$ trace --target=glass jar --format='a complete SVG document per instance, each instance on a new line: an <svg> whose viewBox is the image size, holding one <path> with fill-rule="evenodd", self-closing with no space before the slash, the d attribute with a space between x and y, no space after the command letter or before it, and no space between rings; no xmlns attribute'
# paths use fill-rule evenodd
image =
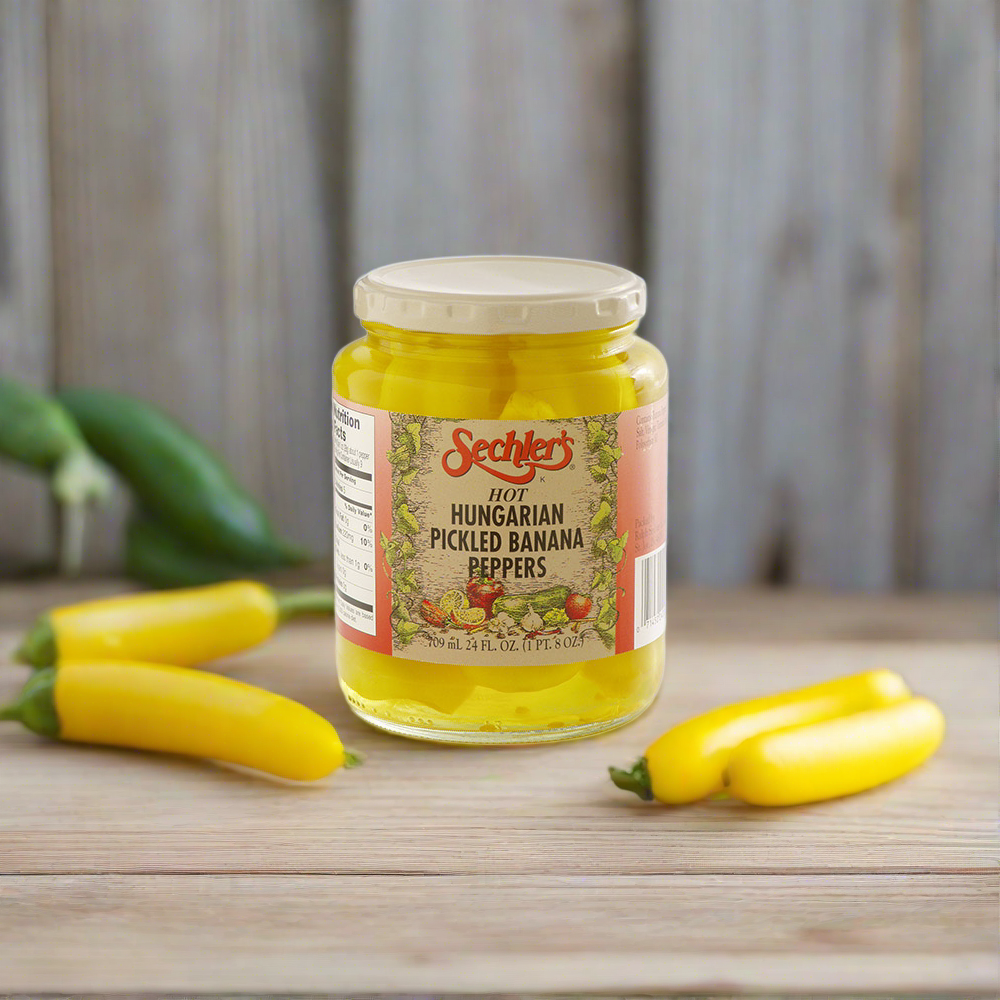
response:
<svg viewBox="0 0 1000 1000"><path fill-rule="evenodd" d="M376 269L356 282L354 302L365 335L342 349L334 362L334 506L338 673L343 692L356 715L397 734L445 742L500 744L557 740L594 734L626 723L650 706L664 669L667 367L659 350L635 334L645 307L645 285L635 274L611 265L551 258L469 257L407 262Z"/></svg>

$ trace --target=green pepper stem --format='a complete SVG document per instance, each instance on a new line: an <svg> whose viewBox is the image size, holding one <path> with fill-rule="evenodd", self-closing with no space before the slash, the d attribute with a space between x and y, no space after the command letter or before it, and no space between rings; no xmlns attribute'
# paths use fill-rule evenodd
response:
<svg viewBox="0 0 1000 1000"><path fill-rule="evenodd" d="M275 591L275 599L278 610L279 620L283 622L298 616L311 614L322 615L332 615L334 610L334 592L332 588L315 588L295 591Z"/></svg>
<svg viewBox="0 0 1000 1000"><path fill-rule="evenodd" d="M59 567L61 573L66 576L79 576L82 567L86 526L87 512L85 503L74 502L63 502L60 506Z"/></svg>
<svg viewBox="0 0 1000 1000"><path fill-rule="evenodd" d="M103 501L110 495L112 479L105 467L81 442L80 446L64 455L53 470L51 482L53 492L61 507L60 546L59 562L61 571L67 575L78 575L82 565L87 511L85 506L92 501Z"/></svg>
<svg viewBox="0 0 1000 1000"><path fill-rule="evenodd" d="M37 671L30 676L23 688L17 701L3 709L3 718L18 720L28 729L40 735L58 739L60 732L60 725L55 703L55 686L57 675L55 667L49 667Z"/></svg>
<svg viewBox="0 0 1000 1000"><path fill-rule="evenodd" d="M345 748L344 751L344 768L349 769L360 766L364 761L364 756L359 753L350 751Z"/></svg>
<svg viewBox="0 0 1000 1000"><path fill-rule="evenodd" d="M57 645L55 635L50 616L46 614L41 614L26 634L20 645L14 653L14 659L18 662L28 665L36 669L54 665L57 658Z"/></svg>
<svg viewBox="0 0 1000 1000"><path fill-rule="evenodd" d="M608 768L611 779L616 786L624 790L632 792L645 801L651 801L653 796L646 758L642 757L636 763L630 771L613 767Z"/></svg>

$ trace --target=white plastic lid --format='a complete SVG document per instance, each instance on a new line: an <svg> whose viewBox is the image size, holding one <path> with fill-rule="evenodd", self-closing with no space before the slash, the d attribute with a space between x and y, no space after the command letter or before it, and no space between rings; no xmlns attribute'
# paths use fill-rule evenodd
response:
<svg viewBox="0 0 1000 1000"><path fill-rule="evenodd" d="M407 261L376 268L358 280L354 287L354 312L361 321L418 331L462 334L561 333L616 328L638 320L645 314L646 288L643 279L624 268L605 263L561 258L521 256L468 256Z"/></svg>

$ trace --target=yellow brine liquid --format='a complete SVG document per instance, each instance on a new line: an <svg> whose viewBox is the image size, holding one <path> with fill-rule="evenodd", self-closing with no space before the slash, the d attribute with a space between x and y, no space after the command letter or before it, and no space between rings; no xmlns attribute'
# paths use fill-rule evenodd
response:
<svg viewBox="0 0 1000 1000"><path fill-rule="evenodd" d="M665 669L662 622L653 640L620 653L624 600L637 603L630 621L650 616L651 584L642 581L644 611L621 567L641 563L645 515L629 531L613 524L617 497L611 475L622 449L614 445L615 414L666 410L667 368L661 352L635 334L645 301L642 279L611 266L537 258L453 258L381 268L359 282L354 298L365 334L339 352L334 364L336 477L335 506L338 612L360 617L338 621L336 652L340 684L354 712L374 725L402 734L448 742L509 743L571 738L610 729L637 716L653 701ZM383 414L393 415L384 440L373 434L371 476L352 457L350 434L360 434ZM640 490L640 502L665 504L665 453L662 488ZM379 653L365 629L391 635L392 649ZM372 531L379 502L393 504L381 531ZM584 512L577 527L567 521L574 499ZM620 325L580 329L605 314ZM589 658L563 662L575 643ZM562 491L560 476L577 476L577 486ZM408 318L420 331L381 321ZM565 559L575 560L575 578L559 568ZM656 456L638 455L635 467L641 470ZM547 488L549 502L528 504ZM463 456L474 475L460 476ZM482 594L503 591L492 604Z"/></svg>

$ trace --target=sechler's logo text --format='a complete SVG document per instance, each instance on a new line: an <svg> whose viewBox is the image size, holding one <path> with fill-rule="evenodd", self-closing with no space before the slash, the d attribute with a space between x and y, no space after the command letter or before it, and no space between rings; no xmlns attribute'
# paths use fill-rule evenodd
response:
<svg viewBox="0 0 1000 1000"><path fill-rule="evenodd" d="M550 438L536 437L533 430L526 431L520 438L512 428L504 436L488 440L483 438L473 439L473 432L459 426L452 434L453 447L442 455L442 468L452 477L462 477L474 466L505 482L522 485L532 482L537 470L557 471L568 466L572 459L574 439L563 429L560 435Z"/></svg>

